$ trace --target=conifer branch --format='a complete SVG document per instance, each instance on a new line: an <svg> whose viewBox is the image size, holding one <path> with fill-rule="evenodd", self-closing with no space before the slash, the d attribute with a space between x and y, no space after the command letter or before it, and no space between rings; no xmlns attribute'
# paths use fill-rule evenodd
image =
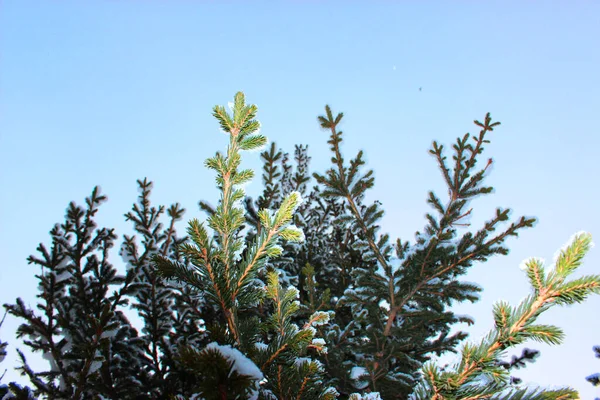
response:
<svg viewBox="0 0 600 400"><path fill-rule="evenodd" d="M310 399L320 390L321 367L312 361L301 367L296 366L294 358L311 350L323 351L324 347L319 341L312 343L316 331L311 325L325 324L330 315L316 313L310 319L310 324L301 329L291 320L299 308L297 298L298 292L295 288L283 289L279 284L276 271L269 272L266 293L260 286L259 274L271 259L278 257L284 251L279 242L300 243L304 240L304 232L292 225L294 214L302 200L299 191L287 192L276 210L261 209L257 212L244 214L238 204L244 200L244 191L238 187L253 177L252 170L238 170L241 160L240 151L253 149L266 144L266 138L255 133L260 125L254 119L257 107L245 105L243 94L238 93L232 107L233 115L228 114L222 106L215 107L213 113L230 139L226 155L217 154L205 162L206 167L217 171L217 183L222 195L219 204L209 213L208 225L214 232L214 241L209 240L208 232L197 219L190 222L188 232L192 242L178 246L191 266L159 256L154 257L155 264L164 276L177 279L206 292L220 312L227 328L211 325L209 335L216 339L214 343L224 342L235 345L235 351L246 351L261 373L272 377L280 373L282 363L287 366L286 374L275 379L267 380L265 385L272 388L275 382L285 381L295 398ZM303 170L292 176L289 167L284 165L286 183L285 190L292 188L303 190L306 179ZM263 154L270 166L265 167L268 174L266 180L274 182L278 172L273 164L279 156L271 146L271 154ZM239 234L242 224L249 218L259 231L243 242ZM186 350L185 355L189 362L204 365L212 356L207 352L194 353ZM273 195L264 197L268 205L280 194L275 186L270 189ZM261 324L253 309L258 305L260 309L258 315L268 314L267 321ZM273 309L263 307L265 296L273 302ZM231 382L232 377L219 377L220 381ZM268 335L258 341L261 332ZM270 345L264 346L263 340L271 341ZM258 384L255 379L246 384ZM332 398L330 393L324 399ZM282 399L289 398L287 393Z"/></svg>
<svg viewBox="0 0 600 400"><path fill-rule="evenodd" d="M495 305L494 310L495 327L479 345L466 344L462 350L461 362L457 366L455 371L441 371L431 363L423 369L426 380L416 392L418 399L430 398L435 399L477 399L522 398L529 392L527 398L541 397L551 399L578 399L577 393L571 390L547 391L538 391L535 395L529 391L511 390L508 385L509 380L507 370L499 366L498 360L505 350L531 339L552 344L559 344L563 337L562 331L555 326L534 324L538 317L554 305L567 305L582 302L591 294L600 294L600 275L585 276L564 284L565 279L577 269L591 245L591 236L585 233L581 233L574 236L561 252L550 276L561 276L560 280L540 277L547 275L539 259L531 259L525 263L525 270L532 286L532 294L523 301L519 307L513 308L502 302ZM570 296L571 287L578 292L578 296Z"/></svg>
<svg viewBox="0 0 600 400"><path fill-rule="evenodd" d="M467 335L461 332L451 336L447 335L450 325L459 321L472 321L444 311L451 299L458 301L477 301L475 293L481 290L478 286L459 282L455 279L464 273L475 261L485 261L493 254L507 254L507 249L502 245L509 236L516 236L519 230L533 225L534 219L524 217L493 238L488 238L500 222L508 221L508 210L498 209L495 217L475 233L468 232L457 239L457 228L469 226L467 219L473 212L467 203L477 195L490 193L493 188L483 186L482 182L491 163L491 158L481 170L475 170L478 157L483 151L484 144L489 142L485 136L499 123L492 123L488 112L484 123L474 122L482 129L471 145L471 136L467 134L457 140L454 146L453 168L447 167L442 145L434 142L430 152L436 159L449 190L448 202L444 205L431 191L427 201L439 215L427 214L427 224L424 234L417 233L416 245L396 241L396 254L401 262L400 268L392 268L390 259L392 247L388 244L389 234L376 234L380 227L376 224L383 214L378 201L367 207L362 202L365 191L373 186L374 179L372 171L361 173L360 169L364 164L362 151L345 166L340 148L342 132L336 129L343 115L334 116L327 106L325 115L319 117L320 126L330 132L329 142L332 153L332 166L324 175L314 174L316 181L324 186L323 196L341 199L347 207L348 215L339 218L340 225L347 224L346 234L356 240L353 247L362 254L362 263L353 268L354 283L344 292L343 303L350 305L353 316L373 330L373 340L377 342L378 356L370 356L377 368L374 376L388 369L396 370L408 392L410 384L407 379L407 371L415 371L414 381L419 360L427 361L430 352L450 351ZM368 352L375 345L367 342L363 345ZM380 384L372 381L369 387L373 389ZM440 335L435 340L427 340L435 335ZM403 360L411 360L413 366ZM374 301L378 306L369 306Z"/></svg>
<svg viewBox="0 0 600 400"><path fill-rule="evenodd" d="M330 170L328 171L329 179L321 175L315 173L314 175L318 183L324 184L334 193L338 193L345 199L371 250L375 255L378 262L385 271L391 271L391 267L377 245L374 236L368 228L361 214L355 201L355 197L359 196L368 188L373 186L372 170L368 172L362 179L358 179L352 188L349 187L355 176L358 171L358 167L365 162L362 161L362 151L357 155L356 159L351 161L350 175L347 174L348 169L344 166L342 156L339 145L342 140L341 138L342 132L337 130L337 126L343 117L343 113L338 113L334 120L330 107L325 106L326 116L319 116L319 121L322 127L331 131L331 138L328 142L335 155L331 160L337 167L337 172ZM388 314L388 320L394 321L397 311L395 300L393 279L388 279L388 286L390 306L390 310Z"/></svg>

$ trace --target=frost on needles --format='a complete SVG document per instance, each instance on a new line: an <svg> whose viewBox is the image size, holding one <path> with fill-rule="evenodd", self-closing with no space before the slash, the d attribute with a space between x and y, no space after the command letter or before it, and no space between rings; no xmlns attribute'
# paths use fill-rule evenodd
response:
<svg viewBox="0 0 600 400"><path fill-rule="evenodd" d="M335 115L327 105L318 122L328 136L332 166L322 173L311 173L307 146L297 145L291 155L278 148L260 133L256 106L246 104L243 93L237 93L229 109L216 105L212 114L229 140L227 148L204 162L215 173L219 196L214 207L204 200L198 204L208 217L189 221L186 236L177 234L176 224L186 212L179 204L155 206L151 201L153 183L145 178L137 181L140 195L124 218L132 224L133 234L118 238L114 230L96 225L95 215L106 198L96 187L82 206L70 203L64 221L52 228L50 246L41 243L29 262L40 268L38 301L33 309L22 299L5 306L9 315L22 321L16 335L23 345L49 362L49 369L36 372L17 345L21 362L20 371L29 382L27 388L15 383L0 386L0 399L270 399L288 400L337 399L576 399L572 389L550 390L526 387L510 376L511 367L522 367L539 355L532 349L506 363L505 350L531 339L556 344L563 338L559 328L535 323L538 316L554 305L577 303L598 290L600 277L570 278L591 245L590 235L579 233L558 253L553 270L546 269L541 259L532 258L522 265L532 286L532 294L517 308L501 302L494 307L495 327L481 343L461 345L467 335L463 332L450 333L458 322L475 323L470 317L453 313L449 305L479 299L480 285L460 280L468 269L496 255L507 255L506 240L534 224L534 218L510 218L510 210L498 208L481 227L471 227L468 220L475 211L470 202L493 191L485 184L492 159L480 160L497 125L487 113L483 122L475 121L479 134L459 136L448 160L444 146L434 141L430 153L438 166L448 194L444 199L429 191L427 202L432 207L414 241L393 240L379 229L384 212L380 202L366 203L366 194L375 184L373 171L366 169L362 151L347 161L342 153L342 114ZM254 177L254 170L241 168L243 153L261 150L263 191L257 199L248 198L242 187ZM459 360L455 366L441 368L430 362L432 355L457 352ZM122 275L114 264L115 246L125 268ZM128 320L133 313L142 322L139 330ZM12 342L0 342L0 359Z"/></svg>

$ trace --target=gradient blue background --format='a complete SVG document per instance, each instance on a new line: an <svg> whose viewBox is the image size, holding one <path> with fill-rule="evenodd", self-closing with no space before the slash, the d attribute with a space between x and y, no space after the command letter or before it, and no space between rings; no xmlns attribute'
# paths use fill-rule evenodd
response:
<svg viewBox="0 0 600 400"><path fill-rule="evenodd" d="M376 186L368 199L381 201L387 210L382 227L394 236L412 240L414 231L423 227L427 189L447 195L436 164L427 151L433 139L449 144L466 132L476 132L472 119L482 119L487 111L503 125L491 134L485 157L494 157L495 165L488 182L496 188L495 194L475 201L474 227L493 215L495 206L513 207L515 216L534 215L540 223L509 243L511 254L474 267L467 279L485 287L481 303L456 306L457 312L474 315L477 322L469 331L476 340L492 326L491 305L499 298L518 303L528 292L525 276L518 266L525 257L540 256L551 262L554 253L573 233L585 229L600 238L598 145L600 2L575 1L526 1L337 2L299 1L292 2L112 1L51 1L3 0L0 9L0 303L13 302L18 295L34 306L38 270L24 261L40 242L48 242L48 230L63 218L65 206L73 199L80 203L99 184L110 199L97 216L103 226L116 227L119 235L132 232L123 217L137 197L135 179L147 177L155 182L153 201L158 204L182 203L187 209L186 218L202 216L196 204L199 199L217 200L213 176L201 163L227 142L211 115L212 105L230 102L237 90L245 91L248 101L258 104L263 133L291 152L295 143L309 144L313 170L323 171L329 164L326 133L319 130L316 120L326 103L346 114L344 150L347 158L364 148L369 166L376 171ZM585 400L599 394L583 377L600 370L600 360L593 358L592 346L600 343L599 297L581 306L550 311L542 320L563 326L567 336L564 346L528 345L543 352L538 362L515 374L534 385L572 385ZM0 369L10 368L3 382L18 378L13 370L17 341L12 338L18 322L8 316L0 337L9 343L9 355ZM580 273L599 273L600 252L593 248ZM245 166L259 168L258 153L245 155ZM259 192L261 184L257 178L247 189L252 196ZM114 248L113 261L121 268L122 264Z"/></svg>

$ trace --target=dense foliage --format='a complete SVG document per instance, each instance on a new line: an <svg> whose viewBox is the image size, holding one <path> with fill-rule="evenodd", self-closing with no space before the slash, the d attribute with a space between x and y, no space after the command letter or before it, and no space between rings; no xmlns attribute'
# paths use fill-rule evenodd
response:
<svg viewBox="0 0 600 400"><path fill-rule="evenodd" d="M552 306L580 302L600 289L600 276L567 279L580 264L592 241L588 234L578 234L566 245L552 270L547 270L538 259L529 260L525 268L533 293L517 308L501 302L494 309L495 327L481 343L460 345L467 336L463 331L452 332L458 322L474 323L471 318L454 314L450 305L478 301L479 286L460 280L470 267L495 255L507 255L506 240L535 223L533 218L509 219L510 209L499 209L477 230L466 221L473 212L469 201L493 191L484 184L492 159L478 167L491 132L500 124L486 115L483 122L475 121L480 133L457 138L449 162L441 145L434 141L430 152L439 167L449 195L444 200L429 191L427 203L432 207L414 241L393 240L379 229L383 212L380 202L365 203L365 193L374 186L374 171L366 170L362 151L346 162L342 152L341 114L335 115L327 105L318 123L328 134L332 156L330 169L310 176L307 146L297 146L292 157L272 144L262 152L264 192L255 200L247 196L241 187L255 176L252 170L240 169L242 152L266 146L267 138L259 133L256 106L246 104L243 93L237 93L229 111L217 105L212 113L230 139L226 151L206 160L205 165L215 172L220 198L216 207L202 200L199 207L209 215L205 222L192 218L185 237L177 234L174 224L183 218L185 210L178 204L156 207L149 202L153 183L139 179L140 197L125 218L133 224L135 236L123 236L118 250L127 268L121 274L110 260L117 237L113 229L97 227L94 216L106 198L96 187L83 206L70 203L64 222L51 229L51 245L39 244L38 253L27 261L40 267L38 303L33 310L21 299L5 306L9 314L22 320L16 335L31 351L41 353L49 363L49 370L33 371L21 350L22 372L31 385L25 389L14 383L0 388L3 398L93 399L335 399L466 399L577 398L573 390L546 390L523 387L508 372L535 358L538 352L528 350L510 362L503 361L506 350L531 339L556 345L563 337L558 327L535 324L537 317ZM430 362L431 356L458 351L459 363L443 369ZM138 331L129 320L135 312L143 327ZM0 343L0 360L5 352L6 343Z"/></svg>

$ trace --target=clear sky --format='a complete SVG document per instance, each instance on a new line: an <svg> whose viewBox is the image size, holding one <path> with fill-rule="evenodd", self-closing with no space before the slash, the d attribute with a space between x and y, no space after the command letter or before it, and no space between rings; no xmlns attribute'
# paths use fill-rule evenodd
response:
<svg viewBox="0 0 600 400"><path fill-rule="evenodd" d="M492 216L495 206L514 208L514 216L538 216L539 224L508 243L512 253L475 266L467 278L485 287L481 303L456 307L457 312L474 315L477 325L470 329L475 340L491 327L491 306L497 299L519 302L528 291L525 275L518 267L524 258L537 255L551 262L554 253L575 231L590 231L600 242L598 128L595 120L600 106L600 2L566 1L411 1L336 2L330 1L249 2L239 1L83 1L3 0L0 11L0 303L13 302L18 295L35 305L36 269L24 261L40 242L49 242L48 230L63 218L68 201L82 202L96 184L110 197L99 213L99 223L117 229L119 235L132 231L123 217L137 197L135 179L147 177L155 182L153 201L158 204L182 203L187 209L186 217L204 217L197 208L198 199L216 200L213 175L202 166L204 160L227 143L211 113L212 105L230 102L237 90L245 91L248 101L258 105L262 132L289 152L296 143L309 144L313 170L323 171L329 161L325 135L315 121L326 103L346 114L344 126L346 157L365 149L368 165L376 171L376 187L369 198L381 200L386 210L383 228L394 236L412 240L415 230L423 228L427 189L436 189L441 197L447 194L434 160L427 153L433 139L449 144L465 132L475 132L472 122L489 112L503 124L491 134L485 157L493 157L496 163L488 181L496 190L494 194L474 202L473 227ZM584 377L600 370L600 360L593 358L592 346L600 343L600 296L576 307L550 311L544 320L562 326L567 336L564 346L552 348L530 343L543 352L537 363L516 374L526 381L542 385L572 385L585 400L599 394ZM0 370L14 366L16 341L12 336L18 322L8 316L0 337L9 343L9 355ZM600 249L591 250L581 273L599 273ZM259 167L257 152L245 155L246 166ZM247 190L256 195L261 185L258 179ZM4 381L17 377L10 369ZM121 262L114 248L113 262Z"/></svg>

